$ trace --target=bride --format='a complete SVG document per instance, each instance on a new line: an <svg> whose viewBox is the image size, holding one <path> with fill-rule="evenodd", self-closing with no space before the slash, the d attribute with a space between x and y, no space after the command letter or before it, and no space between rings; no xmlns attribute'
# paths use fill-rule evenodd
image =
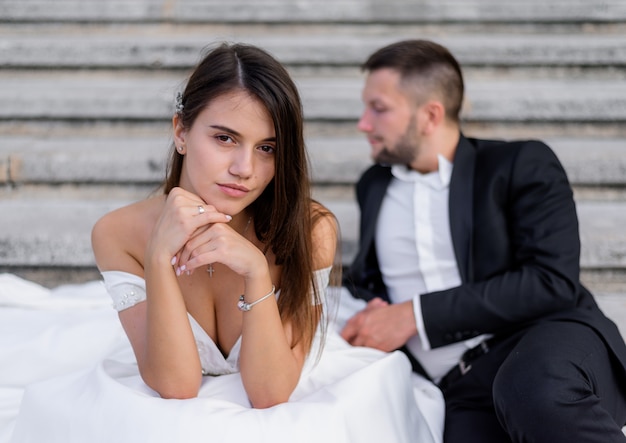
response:
<svg viewBox="0 0 626 443"><path fill-rule="evenodd" d="M173 122L173 147L162 194L113 211L99 220L92 231L93 250L108 293L118 314L119 324L104 315L93 323L75 316L63 327L75 326L111 338L77 336L76 341L102 345L81 362L83 369L54 377L45 376L47 361L39 362L42 370L25 389L17 419L10 421L13 442L186 441L254 441L429 442L441 441L442 401L435 388L412 373L404 355L350 347L340 338L328 312L334 298L327 289L334 281L333 263L336 255L337 225L330 211L311 199L302 127L302 109L297 89L283 66L266 52L253 46L224 44L210 51L195 69L178 99ZM82 351L70 340L56 357ZM101 301L104 291L87 284L82 288Z"/></svg>

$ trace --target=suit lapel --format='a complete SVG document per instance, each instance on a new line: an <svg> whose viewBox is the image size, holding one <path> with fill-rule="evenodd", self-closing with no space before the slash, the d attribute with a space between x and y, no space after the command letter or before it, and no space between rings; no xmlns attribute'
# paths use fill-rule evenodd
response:
<svg viewBox="0 0 626 443"><path fill-rule="evenodd" d="M359 246L357 253L349 267L344 274L344 285L352 292L353 296L369 301L375 296L380 296L386 299L386 291L382 282L375 252L375 240L376 224L379 212L386 189L391 177L390 168L374 165L363 174L356 187L357 199L361 213L360 220Z"/></svg>
<svg viewBox="0 0 626 443"><path fill-rule="evenodd" d="M454 159L449 195L449 209L450 225L452 240L462 282L471 282L473 278L473 243L472 239L473 231L473 193L474 175L476 154L475 147L461 134Z"/></svg>
<svg viewBox="0 0 626 443"><path fill-rule="evenodd" d="M381 168L381 172L372 183L368 193L367 201L364 204L363 223L364 235L362 236L363 244L367 245L373 242L377 219L387 187L391 178L390 168Z"/></svg>

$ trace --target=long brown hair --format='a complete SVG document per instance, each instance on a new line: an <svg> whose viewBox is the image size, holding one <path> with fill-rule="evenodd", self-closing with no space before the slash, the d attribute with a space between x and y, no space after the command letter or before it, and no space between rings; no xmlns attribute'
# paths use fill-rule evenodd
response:
<svg viewBox="0 0 626 443"><path fill-rule="evenodd" d="M284 66L268 53L260 48L248 45L223 43L208 53L197 66L191 75L181 97L181 110L177 111L184 128L190 128L200 112L216 98L234 90L242 90L258 98L265 106L273 121L276 138L275 175L262 194L249 207L253 217L256 235L276 256L276 264L282 267L278 305L282 321L291 323L293 331L293 345L304 339L305 348L309 350L318 324L320 304L320 295L312 282L313 267L311 231L313 226L309 170L309 162L304 144L302 107L300 97L296 87ZM165 194L179 184L184 157L172 147L164 187Z"/></svg>

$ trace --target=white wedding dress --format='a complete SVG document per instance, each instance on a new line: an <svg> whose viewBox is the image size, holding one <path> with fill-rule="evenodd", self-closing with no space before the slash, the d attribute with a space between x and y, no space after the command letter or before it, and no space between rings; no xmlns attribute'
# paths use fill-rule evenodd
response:
<svg viewBox="0 0 626 443"><path fill-rule="evenodd" d="M321 357L316 360L319 336L289 402L266 409L251 409L238 372L215 376L205 376L197 398L186 400L164 400L142 382L128 341L102 282L65 286L50 290L10 274L0 274L0 443L186 442L296 442L353 443L384 442L439 443L442 439L444 400L435 385L412 373L408 359L400 352L388 353L348 345L337 333L343 321L363 305L350 297L341 297L337 319L329 328ZM198 343L204 343L208 354L214 355L211 338L197 324L193 329ZM217 354L228 365L236 365L237 346L226 359Z"/></svg>

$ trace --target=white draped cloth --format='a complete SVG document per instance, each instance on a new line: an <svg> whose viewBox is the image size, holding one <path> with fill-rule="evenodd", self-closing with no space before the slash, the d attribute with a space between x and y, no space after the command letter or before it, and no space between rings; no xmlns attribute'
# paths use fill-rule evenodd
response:
<svg viewBox="0 0 626 443"><path fill-rule="evenodd" d="M439 443L442 439L444 405L440 391L428 381L412 373L408 359L400 352L388 353L349 345L336 333L342 322L363 305L345 295L341 300L337 322L329 328L321 357L316 360L319 337L306 363L299 383L288 402L266 409L251 408L238 373L216 376L205 376L197 398L184 400L162 399L142 382L133 353L103 283L93 282L48 289L10 274L0 274L0 443L13 443L184 442L296 442L353 443L384 442Z"/></svg>

